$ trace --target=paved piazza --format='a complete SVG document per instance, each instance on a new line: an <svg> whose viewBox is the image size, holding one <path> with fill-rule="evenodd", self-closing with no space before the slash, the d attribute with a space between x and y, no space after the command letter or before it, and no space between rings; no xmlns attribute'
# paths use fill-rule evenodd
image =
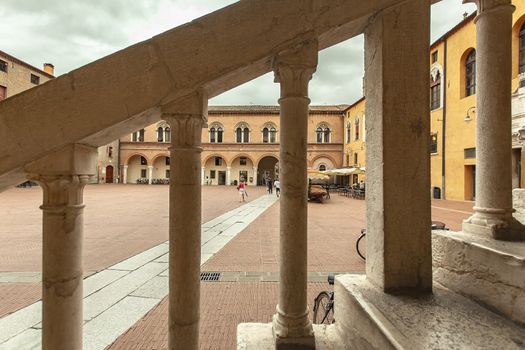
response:
<svg viewBox="0 0 525 350"><path fill-rule="evenodd" d="M92 185L85 189L85 216L84 263L86 278L84 283L85 349L163 349L167 347L167 288L168 186L126 185ZM248 203L239 203L235 187L204 186L203 191L203 210L201 271L221 273L218 281L203 281L201 292L201 349L235 349L235 326L241 322L268 322L275 309L278 289L278 245L279 203L276 197L267 195L262 187L249 189ZM40 327L41 213L38 207L41 201L41 190L37 188L8 190L0 195L0 349L39 348ZM320 290L327 289L326 276L328 272L348 272L363 273L365 264L355 253L355 241L361 228L365 226L365 202L334 194L323 204L309 203L309 245L308 268L309 273L308 296L310 303ZM462 220L472 213L472 202L432 201L433 220L443 221L453 230L460 229Z"/></svg>

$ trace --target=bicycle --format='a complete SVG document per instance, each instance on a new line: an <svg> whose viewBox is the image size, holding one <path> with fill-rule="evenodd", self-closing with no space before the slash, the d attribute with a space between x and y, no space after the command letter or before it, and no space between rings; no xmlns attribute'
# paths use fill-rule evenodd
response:
<svg viewBox="0 0 525 350"><path fill-rule="evenodd" d="M362 248L360 248L360 244L363 239L366 235L366 229L361 229L361 234L359 238L357 239L356 244L356 250L359 256L364 260L366 260L366 259L365 255L361 253ZM442 222L438 221L432 221L431 224L431 230L449 230L446 226L446 224ZM365 245L365 249L366 251L366 247Z"/></svg>
<svg viewBox="0 0 525 350"><path fill-rule="evenodd" d="M321 291L314 300L313 315L313 323L318 324L331 324L335 322L334 315L334 292L326 291ZM327 280L330 285L334 285L334 280L335 278L333 274L329 274Z"/></svg>

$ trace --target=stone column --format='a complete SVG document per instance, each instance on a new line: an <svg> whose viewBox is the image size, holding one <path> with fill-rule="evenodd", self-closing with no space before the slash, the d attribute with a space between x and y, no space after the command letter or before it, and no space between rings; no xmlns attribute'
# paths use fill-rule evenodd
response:
<svg viewBox="0 0 525 350"><path fill-rule="evenodd" d="M169 269L169 349L180 349L197 350L199 346L199 312L200 290L201 226L201 135L207 114L207 97L199 92L162 108L162 119L167 121L171 128L172 138L170 150L171 164L170 180Z"/></svg>
<svg viewBox="0 0 525 350"><path fill-rule="evenodd" d="M226 185L229 186L231 182L231 167L229 166L227 167L226 176Z"/></svg>
<svg viewBox="0 0 525 350"><path fill-rule="evenodd" d="M257 180L258 182L258 173L257 175L258 168L254 166L253 169L253 177L255 185L256 186L258 185Z"/></svg>
<svg viewBox="0 0 525 350"><path fill-rule="evenodd" d="M476 147L476 198L473 216L466 220L463 225L463 230L471 233L489 235L496 239L505 240L525 240L525 229L512 216L512 178L511 157L512 153L511 124L512 17L514 7L509 0L470 0L478 5L478 14L475 19L476 27L476 88L477 92Z"/></svg>
<svg viewBox="0 0 525 350"><path fill-rule="evenodd" d="M205 167L202 167L201 170L201 185L205 185Z"/></svg>
<svg viewBox="0 0 525 350"><path fill-rule="evenodd" d="M280 271L279 300L273 320L274 331L277 349L286 349L290 348L315 349L312 325L308 317L307 286L307 132L309 106L308 85L317 65L317 41L307 42L293 50L286 51L277 56L274 62L275 79L280 85L281 92L279 101L280 107L280 167L282 195L280 205Z"/></svg>
<svg viewBox="0 0 525 350"><path fill-rule="evenodd" d="M127 175L128 165L124 165L123 168L123 183L126 184L127 184Z"/></svg>
<svg viewBox="0 0 525 350"><path fill-rule="evenodd" d="M153 170L153 166L149 165L151 166L148 166L148 184L151 185L152 183Z"/></svg>
<svg viewBox="0 0 525 350"><path fill-rule="evenodd" d="M431 245L430 171L429 78L430 0L410 0L384 10L369 24L365 32L365 87L367 118L367 150L366 154L367 186L367 249L366 272L368 280L388 293L412 294L429 293L432 289Z"/></svg>
<svg viewBox="0 0 525 350"><path fill-rule="evenodd" d="M28 178L39 183L43 191L43 203L40 207L43 211L43 233L42 246L43 250L42 275L42 350L82 350L83 314L83 278L82 255L83 233L83 190L90 178L96 173L97 149L80 145L70 145L59 151L27 166L25 170L28 174Z"/></svg>

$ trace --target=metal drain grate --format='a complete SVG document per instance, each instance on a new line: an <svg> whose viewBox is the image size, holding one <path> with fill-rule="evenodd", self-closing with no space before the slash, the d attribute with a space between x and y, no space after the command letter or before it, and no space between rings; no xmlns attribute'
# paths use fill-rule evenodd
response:
<svg viewBox="0 0 525 350"><path fill-rule="evenodd" d="M201 272L200 276L200 280L203 281L219 281L221 274L220 272Z"/></svg>

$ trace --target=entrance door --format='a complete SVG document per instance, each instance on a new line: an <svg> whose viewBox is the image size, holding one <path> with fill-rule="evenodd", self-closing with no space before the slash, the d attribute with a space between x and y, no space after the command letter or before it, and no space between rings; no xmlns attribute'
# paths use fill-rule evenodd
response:
<svg viewBox="0 0 525 350"><path fill-rule="evenodd" d="M476 169L475 165L468 165L466 166L465 167L465 181L464 179L465 187L465 200L470 200L474 201L475 200L476 192L476 183L475 179L476 175Z"/></svg>
<svg viewBox="0 0 525 350"><path fill-rule="evenodd" d="M113 166L107 166L106 169L106 183L113 183L114 181L113 176L114 178L113 171Z"/></svg>
<svg viewBox="0 0 525 350"><path fill-rule="evenodd" d="M225 185L226 183L226 172L224 171L218 171L218 185Z"/></svg>

